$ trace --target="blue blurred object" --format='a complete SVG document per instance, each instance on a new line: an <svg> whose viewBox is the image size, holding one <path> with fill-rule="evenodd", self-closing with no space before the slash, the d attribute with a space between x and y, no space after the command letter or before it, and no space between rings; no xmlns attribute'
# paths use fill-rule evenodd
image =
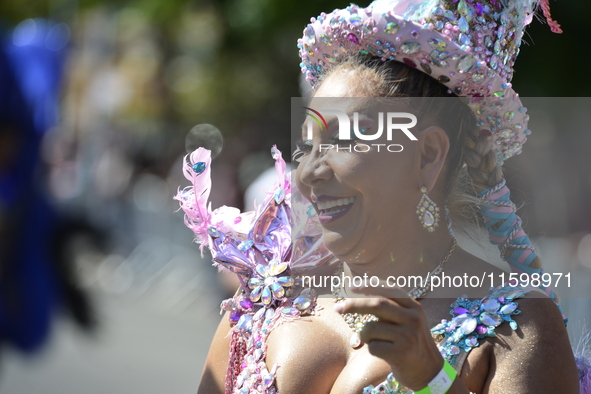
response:
<svg viewBox="0 0 591 394"><path fill-rule="evenodd" d="M9 343L26 352L31 352L41 346L49 333L52 314L60 299L55 270L50 257L50 241L56 216L45 194L41 174L40 146L43 135L58 122L59 89L65 60L66 47L69 41L70 32L67 26L40 19L29 19L21 23L13 30L4 35L0 49L0 342Z"/></svg>

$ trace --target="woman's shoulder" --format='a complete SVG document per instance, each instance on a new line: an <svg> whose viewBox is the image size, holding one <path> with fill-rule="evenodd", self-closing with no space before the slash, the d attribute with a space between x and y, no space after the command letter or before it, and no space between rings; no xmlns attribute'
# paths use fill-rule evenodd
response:
<svg viewBox="0 0 591 394"><path fill-rule="evenodd" d="M516 284L505 284L496 288L491 288L484 298L478 299L472 299L465 296L459 297L449 306L451 318L443 320L431 329L432 333L444 336L447 340L443 342L444 346L462 343L465 347L459 350L467 350L471 347L478 346L474 339L491 338L511 338L522 341L528 333L527 338L555 337L566 333L565 324L560 310L555 302L539 289L530 287L523 287Z"/></svg>
<svg viewBox="0 0 591 394"><path fill-rule="evenodd" d="M482 349L489 359L488 374L482 387L488 387L489 392L503 392L509 387L513 388L512 392L532 391L537 386L537 392L553 392L578 393L578 375L575 361L562 315L554 302L540 291L525 291L520 289L510 290L519 295L501 307L509 305L506 310L515 309L509 317L500 313L502 322L491 330L491 335L482 342ZM503 295L488 298L484 301L499 299L503 300ZM492 312L484 318L496 318ZM469 365L470 356L467 361Z"/></svg>
<svg viewBox="0 0 591 394"><path fill-rule="evenodd" d="M574 359L563 317L555 302L540 291L530 291L515 301L518 305L519 315L514 317L516 324L512 327L508 324L502 324L496 329L497 345L495 351L496 358L511 357L511 353L516 351L523 354L523 358L532 359L540 355L549 356L554 355L563 355L569 359Z"/></svg>

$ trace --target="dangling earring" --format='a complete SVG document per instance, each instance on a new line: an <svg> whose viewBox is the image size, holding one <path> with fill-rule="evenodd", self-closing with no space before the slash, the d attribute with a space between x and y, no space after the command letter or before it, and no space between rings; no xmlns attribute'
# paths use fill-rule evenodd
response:
<svg viewBox="0 0 591 394"><path fill-rule="evenodd" d="M439 208L433 200L428 197L427 192L427 188L423 185L420 190L423 194L417 206L416 212L418 216L419 220L422 224L429 232L433 232L438 225L439 220L440 216L439 213Z"/></svg>

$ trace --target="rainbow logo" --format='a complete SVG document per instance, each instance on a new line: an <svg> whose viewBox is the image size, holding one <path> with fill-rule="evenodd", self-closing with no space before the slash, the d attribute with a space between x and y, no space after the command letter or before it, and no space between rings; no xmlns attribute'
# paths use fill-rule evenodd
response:
<svg viewBox="0 0 591 394"><path fill-rule="evenodd" d="M311 108L307 107L301 107L309 111L313 112L312 113L308 112L305 112L305 114L315 120L316 122L319 126L321 130L328 130L328 125L326 121L322 115L317 111Z"/></svg>

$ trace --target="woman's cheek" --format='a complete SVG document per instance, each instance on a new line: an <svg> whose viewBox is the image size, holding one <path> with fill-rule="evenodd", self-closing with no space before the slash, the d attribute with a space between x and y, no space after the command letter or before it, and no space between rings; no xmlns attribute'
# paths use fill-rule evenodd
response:
<svg viewBox="0 0 591 394"><path fill-rule="evenodd" d="M306 164L305 161L307 159L302 159L299 164L298 167L295 172L295 183L299 192L303 196L308 199L310 198L311 191L309 187L301 181L301 168Z"/></svg>

